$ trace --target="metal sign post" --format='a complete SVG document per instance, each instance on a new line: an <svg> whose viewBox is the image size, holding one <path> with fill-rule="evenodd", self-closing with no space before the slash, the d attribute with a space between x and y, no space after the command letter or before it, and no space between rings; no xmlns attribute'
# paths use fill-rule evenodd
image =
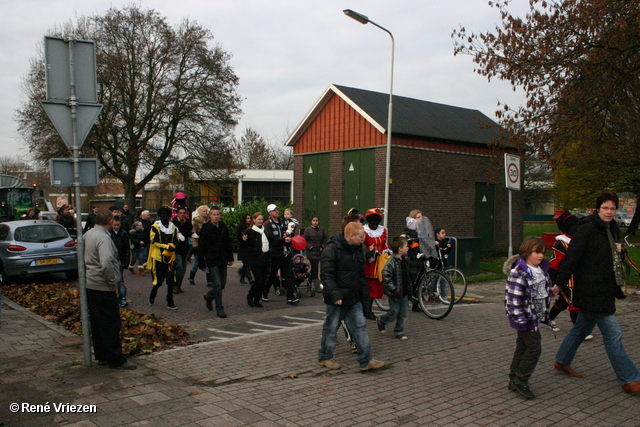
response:
<svg viewBox="0 0 640 427"><path fill-rule="evenodd" d="M510 257L513 253L513 249L512 242L513 244L512 227L512 190L521 190L521 182L520 159L521 157L505 153L504 155L505 171L505 183L508 190L508 199L509 243L508 256Z"/></svg>
<svg viewBox="0 0 640 427"><path fill-rule="evenodd" d="M41 104L65 143L72 150L73 174L73 183L77 208L81 211L81 180L79 151L102 108L97 102L97 86L95 48L93 41L68 40L52 37L45 37L45 49L47 100ZM77 250L84 356L85 366L91 366L90 328L86 290L86 273L84 259L84 241L82 233L82 223L81 212L77 212Z"/></svg>

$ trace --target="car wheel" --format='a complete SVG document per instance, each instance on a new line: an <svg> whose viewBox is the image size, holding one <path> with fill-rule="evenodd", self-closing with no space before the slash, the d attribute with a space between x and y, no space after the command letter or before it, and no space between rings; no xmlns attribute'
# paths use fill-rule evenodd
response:
<svg viewBox="0 0 640 427"><path fill-rule="evenodd" d="M73 281L78 280L79 275L78 270L69 270L64 272L68 281Z"/></svg>
<svg viewBox="0 0 640 427"><path fill-rule="evenodd" d="M0 286L4 285L8 285L11 284L11 277L6 274L4 269L3 266L0 265Z"/></svg>

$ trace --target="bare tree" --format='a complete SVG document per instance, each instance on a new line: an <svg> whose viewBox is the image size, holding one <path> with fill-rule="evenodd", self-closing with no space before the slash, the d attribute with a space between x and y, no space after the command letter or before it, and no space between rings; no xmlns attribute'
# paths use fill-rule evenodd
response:
<svg viewBox="0 0 640 427"><path fill-rule="evenodd" d="M266 141L265 138L252 128L247 127L239 141L235 140L233 143L233 157L238 167L252 169L293 169L293 157L291 147L285 147L279 143L271 143Z"/></svg>
<svg viewBox="0 0 640 427"><path fill-rule="evenodd" d="M82 149L82 155L97 157L104 171L122 182L127 203L133 204L136 193L162 171L174 169L202 171L211 169L222 170L231 167L229 141L240 112L240 98L236 92L238 79L229 63L231 56L218 45L210 46L213 37L209 30L185 19L175 27L170 25L155 11L131 5L122 9L110 8L105 15L79 18L76 24L68 24L51 35L96 41L99 101L105 106ZM35 59L25 80L24 89L27 100L17 113L21 135L27 142L36 161L45 162L52 157L69 155L38 102L45 99L44 63Z"/></svg>

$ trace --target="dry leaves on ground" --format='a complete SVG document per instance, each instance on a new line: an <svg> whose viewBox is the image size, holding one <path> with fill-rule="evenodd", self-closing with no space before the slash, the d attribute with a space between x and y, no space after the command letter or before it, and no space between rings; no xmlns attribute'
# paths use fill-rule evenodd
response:
<svg viewBox="0 0 640 427"><path fill-rule="evenodd" d="M74 333L81 335L82 329L79 293L77 286L62 282L50 284L19 284L3 286L2 291L5 296L24 307ZM123 353L127 356L133 356L139 354L146 354L178 345L182 346L195 343L192 337L185 329L177 325L171 325L153 315L142 314L130 309L121 309L120 313L122 325L121 334Z"/></svg>

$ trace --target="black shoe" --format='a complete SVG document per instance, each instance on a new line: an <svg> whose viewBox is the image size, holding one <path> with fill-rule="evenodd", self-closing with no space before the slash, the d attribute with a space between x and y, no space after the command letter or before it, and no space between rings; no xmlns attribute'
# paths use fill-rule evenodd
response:
<svg viewBox="0 0 640 427"><path fill-rule="evenodd" d="M179 287L174 287L173 292L175 294L180 294L185 292Z"/></svg>
<svg viewBox="0 0 640 427"><path fill-rule="evenodd" d="M255 307L259 308L263 308L263 305L261 304L259 299L256 299L254 303Z"/></svg>
<svg viewBox="0 0 640 427"><path fill-rule="evenodd" d="M154 303L154 299L151 297L149 297L148 301L150 305L153 305Z"/></svg>
<svg viewBox="0 0 640 427"><path fill-rule="evenodd" d="M371 312L364 315L364 316L366 319L376 321L377 319L377 318L374 313Z"/></svg>
<svg viewBox="0 0 640 427"><path fill-rule="evenodd" d="M118 366L112 367L111 368L111 369L126 370L136 370L138 366L128 361L127 361L122 364Z"/></svg>
<svg viewBox="0 0 640 427"><path fill-rule="evenodd" d="M287 301L288 304L296 304L300 302L299 298L294 298L296 297L289 299Z"/></svg>
<svg viewBox="0 0 640 427"><path fill-rule="evenodd" d="M97 363L98 366L104 366L108 365L108 362L104 360L98 360Z"/></svg>
<svg viewBox="0 0 640 427"><path fill-rule="evenodd" d="M417 312L422 312L422 311L419 305L415 304L412 307L412 311Z"/></svg>
<svg viewBox="0 0 640 427"><path fill-rule="evenodd" d="M170 305L167 305L167 308L172 310L176 310L179 308L174 304Z"/></svg>
<svg viewBox="0 0 640 427"><path fill-rule="evenodd" d="M223 311L225 310L220 310L218 311L217 312L217 316L220 318L226 318L227 316L225 312Z"/></svg>
<svg viewBox="0 0 640 427"><path fill-rule="evenodd" d="M376 319L376 321L378 330L382 333L385 333L386 325L381 322L380 318Z"/></svg>
<svg viewBox="0 0 640 427"><path fill-rule="evenodd" d="M195 281L193 280L195 279L190 278L189 280L189 284L192 285L196 285Z"/></svg>
<svg viewBox="0 0 640 427"><path fill-rule="evenodd" d="M533 392L529 387L528 383L523 383L519 381L515 380L511 380L508 386L510 390L518 392L521 396L528 400L535 398L535 394Z"/></svg>
<svg viewBox="0 0 640 427"><path fill-rule="evenodd" d="M212 300L208 299L205 294L205 296L202 297L205 299L205 303L208 310L211 311L213 310L213 307Z"/></svg>
<svg viewBox="0 0 640 427"><path fill-rule="evenodd" d="M254 307L255 306L254 302L254 298L250 295L247 295L247 302L250 307Z"/></svg>

